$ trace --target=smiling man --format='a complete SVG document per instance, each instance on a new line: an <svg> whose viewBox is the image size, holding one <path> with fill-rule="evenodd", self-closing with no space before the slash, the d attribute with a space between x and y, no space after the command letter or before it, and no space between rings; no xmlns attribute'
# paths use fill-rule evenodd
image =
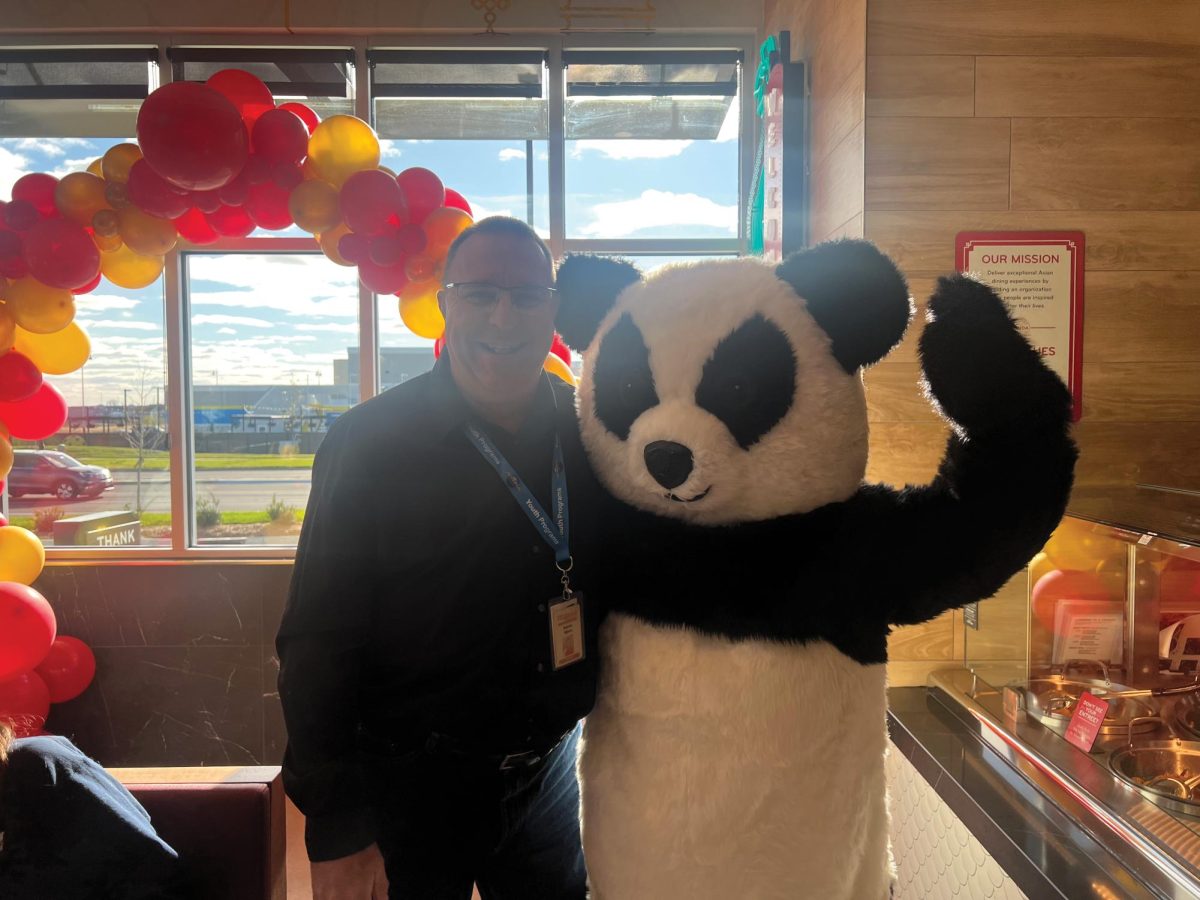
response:
<svg viewBox="0 0 1200 900"><path fill-rule="evenodd" d="M338 419L319 450L290 592L277 642L281 667L279 684L289 739L283 771L288 792L305 814L315 898L467 900L475 882L485 900L583 900L585 889L575 770L577 723L594 704L597 608L585 592L596 561L571 549L570 510L590 506L597 490L578 439L572 390L543 372L557 309L551 254L536 232L518 220L493 216L465 231L450 248L439 303L446 320L446 349L432 371L365 402Z"/></svg>

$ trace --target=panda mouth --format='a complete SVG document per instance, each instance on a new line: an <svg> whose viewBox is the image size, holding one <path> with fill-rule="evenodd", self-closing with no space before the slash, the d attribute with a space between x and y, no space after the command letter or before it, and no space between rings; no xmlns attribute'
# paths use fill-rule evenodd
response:
<svg viewBox="0 0 1200 900"><path fill-rule="evenodd" d="M669 492L665 495L667 499L677 502L684 503L691 503L699 501L709 494L713 485L710 485L700 493L690 498L683 498Z"/></svg>

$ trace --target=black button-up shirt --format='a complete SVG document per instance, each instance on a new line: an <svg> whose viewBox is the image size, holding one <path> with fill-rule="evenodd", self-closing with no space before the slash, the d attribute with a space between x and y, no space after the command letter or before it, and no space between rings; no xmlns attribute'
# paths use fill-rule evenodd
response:
<svg viewBox="0 0 1200 900"><path fill-rule="evenodd" d="M595 692L598 598L588 592L595 556L586 549L597 488L579 441L572 389L544 375L530 416L516 435L477 422L453 381L445 355L433 370L356 407L338 419L318 451L289 597L277 641L281 667L279 685L289 738L283 771L288 792L307 817L308 849L313 860L339 858L370 844L367 779L357 759L360 733L401 747L418 747L432 732L447 735L484 755L546 750L592 708ZM554 555L497 474L462 432L468 419L482 427L548 511L554 434L562 440L571 510L572 588L584 592L586 660L554 671L548 606L562 591Z"/></svg>

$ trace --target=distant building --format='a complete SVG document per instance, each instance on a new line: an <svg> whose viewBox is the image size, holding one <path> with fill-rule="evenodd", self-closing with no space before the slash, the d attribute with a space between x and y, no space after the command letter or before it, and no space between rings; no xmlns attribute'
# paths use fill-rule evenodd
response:
<svg viewBox="0 0 1200 900"><path fill-rule="evenodd" d="M380 352L380 364L379 379L381 390L386 390L432 369L435 360L432 351L429 347L381 347ZM352 386L356 396L359 382L359 347L348 347L346 360L333 360L335 384Z"/></svg>

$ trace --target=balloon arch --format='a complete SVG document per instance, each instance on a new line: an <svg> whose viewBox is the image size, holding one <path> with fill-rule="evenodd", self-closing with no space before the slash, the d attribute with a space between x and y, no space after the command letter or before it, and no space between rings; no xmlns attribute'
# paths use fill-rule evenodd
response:
<svg viewBox="0 0 1200 900"><path fill-rule="evenodd" d="M409 168L397 174L380 165L380 144L370 125L348 114L321 119L304 103L277 104L265 83L249 72L226 68L204 82L172 82L154 91L144 101L137 117L137 143L118 143L85 170L57 178L45 173L26 174L13 185L10 202L0 201L0 484L14 462L11 439L43 440L59 431L68 417L66 399L42 376L68 374L82 367L91 353L87 336L74 321L76 297L93 291L103 279L129 290L148 286L161 276L165 256L182 239L197 247L248 235L256 228L281 231L294 225L312 234L322 253L337 265L356 267L360 282L374 293L398 296L400 318L415 335L435 340L438 354L445 325L435 299L449 244L473 222L469 203L426 168ZM36 733L44 723L51 703L69 699L86 689L96 669L90 649L75 638L56 636L55 616L48 602L30 586L44 567L44 546L30 531L1 522L0 527L0 719L16 720L19 733ZM573 384L569 352L557 336L544 368Z"/></svg>

